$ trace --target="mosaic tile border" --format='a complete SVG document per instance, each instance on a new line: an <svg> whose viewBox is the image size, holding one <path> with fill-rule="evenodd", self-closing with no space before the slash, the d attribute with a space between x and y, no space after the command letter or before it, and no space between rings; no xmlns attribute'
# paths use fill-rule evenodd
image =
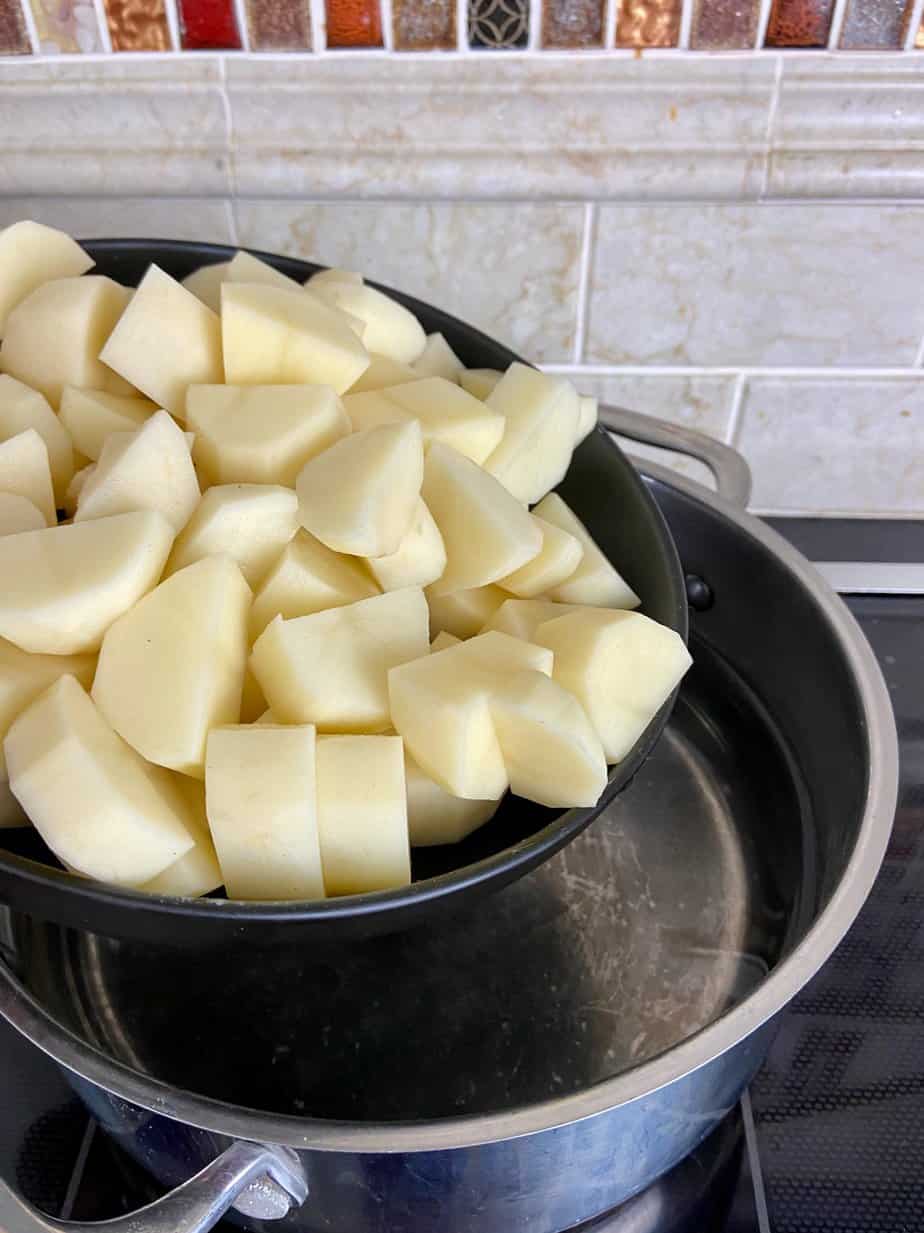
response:
<svg viewBox="0 0 924 1233"><path fill-rule="evenodd" d="M528 55L539 52L634 54L658 48L699 53L780 50L790 53L807 50L912 52L924 49L924 0L0 0L0 58L17 56L42 57L135 52L214 52L338 54L360 51L404 56L424 52L461 55L504 52Z"/></svg>

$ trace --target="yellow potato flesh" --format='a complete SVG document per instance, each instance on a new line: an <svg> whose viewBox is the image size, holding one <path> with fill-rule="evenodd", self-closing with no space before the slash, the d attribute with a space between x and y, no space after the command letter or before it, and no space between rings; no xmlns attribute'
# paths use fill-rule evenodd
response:
<svg viewBox="0 0 924 1233"><path fill-rule="evenodd" d="M578 422L578 396L568 380L541 373L525 365L513 363L485 400L488 407L503 414L506 422L503 439L483 465L521 502L535 503L564 478L573 452Z"/></svg>
<svg viewBox="0 0 924 1233"><path fill-rule="evenodd" d="M61 498L74 472L74 455L70 436L42 394L8 375L0 375L0 440L5 441L30 429L36 431L45 443L55 496Z"/></svg>
<svg viewBox="0 0 924 1233"><path fill-rule="evenodd" d="M72 438L75 448L88 459L95 461L99 459L105 441L112 433L138 430L158 407L147 399L109 394L103 391L66 386L62 393L59 417Z"/></svg>
<svg viewBox="0 0 924 1233"><path fill-rule="evenodd" d="M442 334L437 332L427 336L426 344L422 353L414 363L414 369L420 377L441 377L457 384L463 365Z"/></svg>
<svg viewBox="0 0 924 1233"><path fill-rule="evenodd" d="M424 502L418 499L417 509L411 524L395 553L367 560L368 569L383 591L389 591L411 586L426 586L440 578L446 566L446 554L441 535Z"/></svg>
<svg viewBox="0 0 924 1233"><path fill-rule="evenodd" d="M534 515L533 520L542 533L542 548L534 559L499 581L499 585L517 597L532 598L542 595L569 578L578 567L583 557L584 548L575 536Z"/></svg>
<svg viewBox="0 0 924 1233"><path fill-rule="evenodd" d="M63 232L25 219L0 230L0 337L3 336L6 319L10 311L40 285L49 281L79 276L93 267L94 261L72 238Z"/></svg>
<svg viewBox="0 0 924 1233"><path fill-rule="evenodd" d="M442 594L433 594L433 588L428 588L427 595L430 614L431 635L446 631L459 639L466 639L483 631L493 614L505 602L506 594L499 586L489 585Z"/></svg>
<svg viewBox="0 0 924 1233"><path fill-rule="evenodd" d="M253 588L259 586L276 557L297 531L297 499L293 490L275 485L233 484L213 487L206 491L176 543L168 565L168 572L172 573L207 556L225 554L237 561L249 585Z"/></svg>
<svg viewBox="0 0 924 1233"><path fill-rule="evenodd" d="M43 439L33 427L0 442L0 490L26 498L41 512L45 525L52 526L57 522L56 505L47 448Z"/></svg>
<svg viewBox="0 0 924 1233"><path fill-rule="evenodd" d="M490 819L498 809L498 800L469 800L452 796L426 774L408 754L405 759L408 825L411 846L425 847L459 842Z"/></svg>
<svg viewBox="0 0 924 1233"><path fill-rule="evenodd" d="M569 533L579 540L584 550L581 562L570 577L551 591L547 598L559 602L603 607L631 609L639 605L640 599L602 552L583 524L557 493L550 493L533 508L535 515Z"/></svg>

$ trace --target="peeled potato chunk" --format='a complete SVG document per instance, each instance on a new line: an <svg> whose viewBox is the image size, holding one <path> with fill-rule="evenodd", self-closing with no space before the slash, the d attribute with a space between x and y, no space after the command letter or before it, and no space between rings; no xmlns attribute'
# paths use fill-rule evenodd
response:
<svg viewBox="0 0 924 1233"><path fill-rule="evenodd" d="M427 605L422 591L411 587L291 620L276 617L254 643L250 664L268 703L281 723L315 723L320 731L378 732L390 725L387 677L390 668L429 653Z"/></svg>
<svg viewBox="0 0 924 1233"><path fill-rule="evenodd" d="M96 467L96 463L90 463L74 474L65 492L62 507L66 515L71 519L75 515L81 492Z"/></svg>
<svg viewBox="0 0 924 1233"><path fill-rule="evenodd" d="M151 265L99 354L104 363L156 403L181 418L184 412L186 389L191 383L219 383L223 376L220 319L194 295L156 265ZM92 386L93 382L72 382Z"/></svg>
<svg viewBox="0 0 924 1233"><path fill-rule="evenodd" d="M432 653L436 653L460 642L462 640L445 630L441 630L432 641L430 649Z"/></svg>
<svg viewBox="0 0 924 1233"><path fill-rule="evenodd" d="M370 572L383 591L390 591L413 586L426 586L439 578L446 566L446 554L441 535L423 500L418 500L417 508L410 526L395 553L368 559L367 564Z"/></svg>
<svg viewBox="0 0 924 1233"><path fill-rule="evenodd" d="M114 432L137 431L158 407L147 399L109 394L104 391L65 386L62 393L59 417L72 438L75 447L88 459L95 461L99 459L105 440Z"/></svg>
<svg viewBox="0 0 924 1233"><path fill-rule="evenodd" d="M406 364L411 364L420 357L426 343L424 331L412 313L387 295L368 285L331 280L322 282L310 282L306 288L309 293L363 321L365 325L363 340L368 350Z"/></svg>
<svg viewBox="0 0 924 1233"><path fill-rule="evenodd" d="M221 288L222 302L221 325L224 354L224 380L230 384L330 384L339 395L348 389L368 366L368 352L343 315L303 291L262 284L225 282ZM202 380L220 381L220 376Z"/></svg>
<svg viewBox="0 0 924 1233"><path fill-rule="evenodd" d="M286 620L345 605L379 594L379 589L357 559L332 552L307 532L301 529L286 546L266 575L254 598L250 619L251 639L255 639L275 616L280 615Z"/></svg>
<svg viewBox="0 0 924 1233"><path fill-rule="evenodd" d="M112 730L76 679L66 674L39 696L13 723L3 741L12 791L51 850L67 867L96 880L135 887L153 878L194 846L189 824L189 807L166 771L148 764Z"/></svg>
<svg viewBox="0 0 924 1233"><path fill-rule="evenodd" d="M111 625L104 636L92 692L94 701L113 728L150 762L199 778L203 775L206 739L209 729L238 720L247 654L247 624L251 594L236 563L224 555L203 559L169 577Z"/></svg>
<svg viewBox="0 0 924 1233"><path fill-rule="evenodd" d="M578 395L578 419L575 440L575 446L585 439L593 430L596 426L598 421L598 400L594 397Z"/></svg>
<svg viewBox="0 0 924 1233"><path fill-rule="evenodd" d="M534 515L574 536L583 546L583 557L575 572L567 579L549 592L547 598L559 602L603 607L631 609L637 607L641 601L599 548L583 524L557 493L549 493L533 510Z"/></svg>
<svg viewBox="0 0 924 1233"><path fill-rule="evenodd" d="M104 276L88 275L80 278L66 278L44 283L18 304L8 316L0 359L0 368L41 393L57 409L64 386L73 385L129 393L129 389L101 362L100 349L125 308L130 296L129 290Z"/></svg>
<svg viewBox="0 0 924 1233"><path fill-rule="evenodd" d="M299 529L296 519L298 502L295 493L289 489L274 485L233 484L213 487L206 491L176 543L168 565L168 572L173 573L206 556L225 553L237 561L249 585L253 588L259 586L274 560Z"/></svg>
<svg viewBox="0 0 924 1233"><path fill-rule="evenodd" d="M304 286L308 288L321 286L331 283L344 283L361 284L365 281L360 273L335 267L329 267L318 271L305 281Z"/></svg>
<svg viewBox="0 0 924 1233"><path fill-rule="evenodd" d="M196 385L188 387L186 403L186 424L195 434L193 457L205 481L210 485L237 482L276 483L292 487L303 464L349 433L352 428L340 400L331 387L316 385Z"/></svg>
<svg viewBox="0 0 924 1233"><path fill-rule="evenodd" d="M266 714L269 710L261 689L248 663L245 672L241 698L241 703L239 719L240 724L256 722L260 716Z"/></svg>
<svg viewBox="0 0 924 1233"><path fill-rule="evenodd" d="M463 366L442 334L437 332L427 336L426 344L422 353L414 363L414 368L420 377L442 377L456 384Z"/></svg>
<svg viewBox="0 0 924 1233"><path fill-rule="evenodd" d="M73 675L86 690L91 687L96 665L96 657L92 655L55 655L31 654L0 638L0 742L14 720L40 694L63 675ZM7 777L5 758L0 747L0 782L5 782Z"/></svg>
<svg viewBox="0 0 924 1233"><path fill-rule="evenodd" d="M383 393L408 415L420 420L426 442L441 441L480 464L495 450L505 431L505 418L444 377L435 376L390 387Z"/></svg>
<svg viewBox="0 0 924 1233"><path fill-rule="evenodd" d="M367 557L381 557L397 552L417 512L423 472L423 453L420 427L416 420L353 433L306 463L297 478L300 524L332 550Z"/></svg>
<svg viewBox="0 0 924 1233"><path fill-rule="evenodd" d="M238 283L263 284L301 291L301 284L278 271L272 266L242 249L236 253L234 257L228 264L224 281Z"/></svg>
<svg viewBox="0 0 924 1233"><path fill-rule="evenodd" d="M577 698L554 680L537 671L522 671L502 681L491 699L491 714L512 791L519 796L550 807L593 806L599 798L607 782L607 766L601 741Z"/></svg>
<svg viewBox="0 0 924 1233"><path fill-rule="evenodd" d="M209 735L205 773L208 820L228 896L233 899L300 900L324 898L324 886L319 839L319 809L316 768L316 734L313 725L283 727L269 724L217 727Z"/></svg>
<svg viewBox="0 0 924 1233"><path fill-rule="evenodd" d="M74 457L70 436L42 394L10 376L3 374L0 378L0 440L4 441L33 428L45 443L53 486L57 496L62 496L74 472Z"/></svg>
<svg viewBox="0 0 924 1233"><path fill-rule="evenodd" d="M691 665L691 657L678 633L638 613L585 607L539 626L534 640L554 652L554 679L578 698L602 741L607 761L616 763L625 757Z"/></svg>
<svg viewBox="0 0 924 1233"><path fill-rule="evenodd" d="M6 319L10 311L40 285L49 281L79 276L91 268L95 262L72 238L62 231L31 221L19 221L0 231L0 337L3 336Z"/></svg>
<svg viewBox="0 0 924 1233"><path fill-rule="evenodd" d="M415 380L419 376L414 368L385 356L370 353L370 361L368 367L350 388L349 394L379 390L386 387Z"/></svg>
<svg viewBox="0 0 924 1233"><path fill-rule="evenodd" d="M452 796L426 774L410 756L406 754L405 769L409 837L412 846L433 846L459 842L490 819L498 809L498 800L469 800Z"/></svg>
<svg viewBox="0 0 924 1233"><path fill-rule="evenodd" d="M428 588L427 595L430 614L431 633L447 632L459 639L467 639L478 633L482 632L492 615L505 602L506 594L499 586L489 585L443 594L433 594L433 588Z"/></svg>
<svg viewBox="0 0 924 1233"><path fill-rule="evenodd" d="M35 505L25 497L10 493L0 491L0 537L43 528L48 525L45 518Z"/></svg>
<svg viewBox="0 0 924 1233"><path fill-rule="evenodd" d="M0 442L0 490L25 498L40 511L45 525L51 526L57 522L56 506L47 448L43 439L33 427Z"/></svg>
<svg viewBox="0 0 924 1233"><path fill-rule="evenodd" d="M524 507L492 476L452 448L435 441L427 452L421 493L442 535L447 555L446 571L434 588L434 595L486 585L506 576L536 556L542 548L542 533Z"/></svg>
<svg viewBox="0 0 924 1233"><path fill-rule="evenodd" d="M57 526L0 538L0 576L5 580L0 592L0 634L26 651L64 655L97 650L108 626L154 586L161 573L172 543L173 531L163 515L145 510L74 524Z"/></svg>
<svg viewBox="0 0 924 1233"><path fill-rule="evenodd" d="M519 501L533 504L563 479L568 469L575 442L578 422L578 396L572 385L565 379L544 374L523 364L513 363L488 396L486 406L504 415L506 423L503 439L484 465Z"/></svg>
<svg viewBox="0 0 924 1233"><path fill-rule="evenodd" d="M403 746L399 736L356 735L352 736L319 736L317 746L317 807L325 890L329 896L366 893L409 885L411 878Z"/></svg>
<svg viewBox="0 0 924 1233"><path fill-rule="evenodd" d="M133 432L112 434L106 439L98 462L83 486L78 499L75 523L139 509L148 509L160 512L178 533L188 522L200 499L199 484L184 433L167 411L161 409L148 418L140 429Z"/></svg>
<svg viewBox="0 0 924 1233"><path fill-rule="evenodd" d="M490 710L490 699L506 677L524 668L551 674L553 657L547 650L493 631L394 668L388 673L392 724L405 741L406 749L423 771L451 795L474 800L497 800L510 784Z"/></svg>
<svg viewBox="0 0 924 1233"><path fill-rule="evenodd" d="M499 581L504 589L521 598L533 598L546 593L573 575L583 557L584 549L579 540L571 534L533 514L533 520L542 533L542 548L534 559Z"/></svg>
<svg viewBox="0 0 924 1233"><path fill-rule="evenodd" d="M480 400L486 400L504 374L499 370L484 368L486 369L462 369L458 376L459 383L464 390Z"/></svg>
<svg viewBox="0 0 924 1233"><path fill-rule="evenodd" d="M502 601L484 623L480 633L495 630L528 641L535 641L534 636L539 626L575 609L575 605L563 604L543 599L530 600L505 598L501 591Z"/></svg>
<svg viewBox="0 0 924 1233"><path fill-rule="evenodd" d="M207 822L204 783L177 774L173 782L189 804L189 814L184 819L195 845L186 853L155 877L138 888L149 894L172 897L198 897L208 894L223 885L223 878Z"/></svg>
<svg viewBox="0 0 924 1233"><path fill-rule="evenodd" d="M221 308L221 285L226 279L229 262L222 262L200 267L182 280L182 286L197 297L203 304L217 315Z"/></svg>

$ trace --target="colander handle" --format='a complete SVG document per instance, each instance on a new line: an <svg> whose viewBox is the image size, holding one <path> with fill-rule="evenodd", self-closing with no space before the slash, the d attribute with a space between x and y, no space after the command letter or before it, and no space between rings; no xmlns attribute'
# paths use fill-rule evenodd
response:
<svg viewBox="0 0 924 1233"><path fill-rule="evenodd" d="M705 464L715 477L719 495L736 505L746 509L751 493L751 473L747 462L736 450L701 432L622 408L602 404L599 408L599 421L609 430L634 441L692 457ZM643 465L644 469L659 477L666 474L662 469L652 466L646 461Z"/></svg>
<svg viewBox="0 0 924 1233"><path fill-rule="evenodd" d="M238 1140L189 1180L158 1200L130 1214L100 1222L71 1222L45 1216L26 1203L0 1177L0 1227L19 1233L205 1233L213 1228L231 1206L240 1201L242 1210L260 1220L280 1219L306 1200L308 1188L297 1154L286 1149Z"/></svg>

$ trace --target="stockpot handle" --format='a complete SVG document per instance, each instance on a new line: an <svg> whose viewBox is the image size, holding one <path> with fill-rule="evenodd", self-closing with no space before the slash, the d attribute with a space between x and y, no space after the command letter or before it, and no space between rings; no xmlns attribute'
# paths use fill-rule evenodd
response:
<svg viewBox="0 0 924 1233"><path fill-rule="evenodd" d="M287 1149L238 1140L196 1175L158 1200L132 1213L102 1222L74 1222L55 1219L42 1214L25 1202L0 1177L0 1229L8 1229L12 1233L207 1233L254 1183L256 1193L247 1197L246 1212L264 1221L281 1218L306 1200L308 1188L297 1154Z"/></svg>
<svg viewBox="0 0 924 1233"><path fill-rule="evenodd" d="M622 408L602 404L599 408L599 421L609 430L634 441L690 456L705 464L715 477L719 495L736 505L746 509L751 493L751 473L747 462L736 450L701 432ZM651 467L652 474L663 475L662 470ZM649 469L647 461L643 468Z"/></svg>

